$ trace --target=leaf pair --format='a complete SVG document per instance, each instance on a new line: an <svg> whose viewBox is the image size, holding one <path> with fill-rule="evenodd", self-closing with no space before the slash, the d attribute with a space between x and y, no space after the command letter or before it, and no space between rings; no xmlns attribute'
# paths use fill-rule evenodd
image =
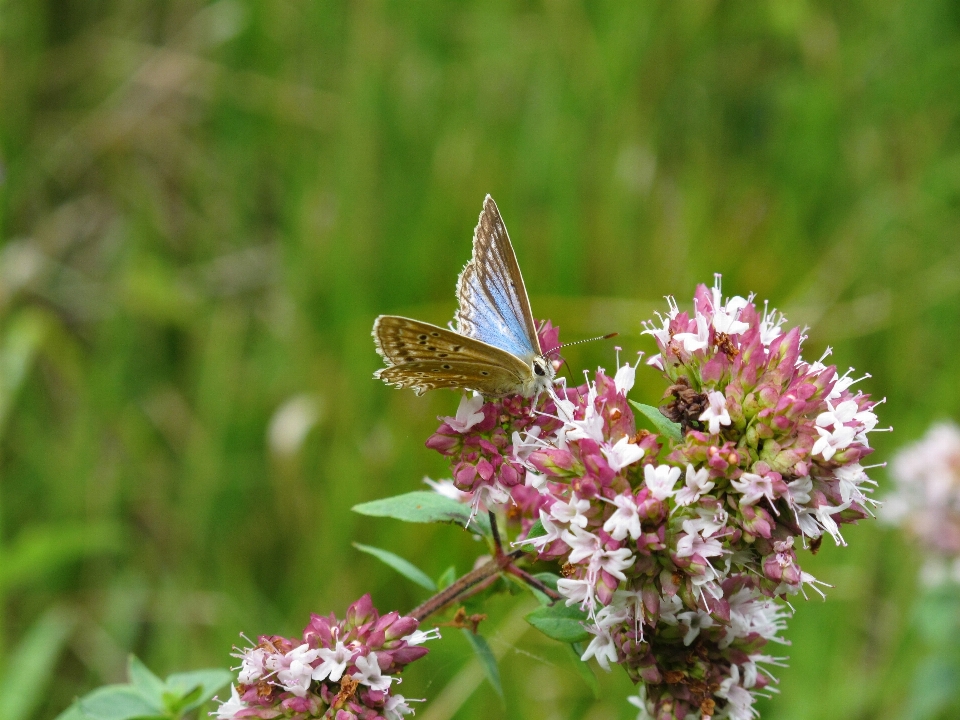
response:
<svg viewBox="0 0 960 720"><path fill-rule="evenodd" d="M128 664L129 683L104 686L79 699L59 716L56 720L178 720L212 698L217 691L232 681L232 675L229 671L220 669L209 669L171 675L164 681L152 673L141 661L131 655Z"/></svg>

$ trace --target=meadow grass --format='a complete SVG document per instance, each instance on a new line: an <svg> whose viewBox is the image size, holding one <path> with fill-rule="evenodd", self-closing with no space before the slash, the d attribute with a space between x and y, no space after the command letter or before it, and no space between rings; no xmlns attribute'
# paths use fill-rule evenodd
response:
<svg viewBox="0 0 960 720"><path fill-rule="evenodd" d="M313 612L338 611L367 590L380 608L411 609L424 593L351 546L353 540L391 549L437 576L452 564L466 572L481 547L456 528L413 526L351 514L354 503L416 489L446 468L422 443L458 400L444 391L418 398L370 379L379 364L369 332L375 315L394 312L444 324L454 313L453 291L485 193L495 196L514 241L536 315L551 318L566 341L619 330L625 353L654 348L639 326L669 293L688 303L696 284L721 273L729 294L755 292L810 328L806 354L816 358L830 344L836 365L873 373L863 389L888 401L877 412L897 433L875 436L879 460L938 418L960 414L960 9L948 0L736 3L417 2L299 3L275 0L53 2L0 0L0 648L4 718L52 717L86 689L121 678L127 652L135 652L157 673L225 664L239 633L295 633ZM872 521L845 532L849 548L825 547L804 567L833 586L826 601L797 602L779 695L760 708L766 720L899 717L919 645L910 625L917 556L894 534ZM619 670L602 676L599 700L577 677L565 653L517 620L524 598L504 596L492 605L486 633L502 660L507 709L478 678L467 642L452 631L405 679L404 695L430 698L422 718L628 718L630 684ZM292 397L317 416L304 437L270 445L267 428ZM574 372L615 361L611 343L594 343L568 353ZM634 397L655 405L665 385L650 368L639 372ZM35 649L33 670L17 675L26 647Z"/></svg>

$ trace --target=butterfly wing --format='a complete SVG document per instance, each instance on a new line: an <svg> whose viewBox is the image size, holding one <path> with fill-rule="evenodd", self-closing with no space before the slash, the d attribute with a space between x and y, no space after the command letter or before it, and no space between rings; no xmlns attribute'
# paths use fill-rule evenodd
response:
<svg viewBox="0 0 960 720"><path fill-rule="evenodd" d="M457 288L459 307L455 317L458 332L462 335L499 348L529 363L541 350L526 291L513 248L495 202L491 196L487 195L474 233L473 256L460 275Z"/></svg>
<svg viewBox="0 0 960 720"><path fill-rule="evenodd" d="M431 324L398 316L379 316L375 322L372 331L377 350L389 366L375 372L374 376L397 387L412 387L418 395L428 390L444 387L476 390L487 397L498 397L522 392L532 377L531 368L514 355L497 347Z"/></svg>

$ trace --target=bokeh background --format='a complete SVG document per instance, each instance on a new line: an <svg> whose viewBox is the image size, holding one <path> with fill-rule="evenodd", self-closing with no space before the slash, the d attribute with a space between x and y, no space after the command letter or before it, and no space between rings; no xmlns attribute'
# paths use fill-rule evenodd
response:
<svg viewBox="0 0 960 720"><path fill-rule="evenodd" d="M352 540L388 548L438 575L451 565L465 572L482 548L456 527L410 526L351 514L354 503L421 488L423 476L443 477L445 464L422 444L458 398L442 391L419 398L370 379L379 364L369 333L375 315L395 312L445 324L484 193L493 193L511 232L536 315L553 319L566 341L618 330L625 354L654 347L639 326L669 293L688 303L695 286L721 272L729 295L755 292L810 328L806 354L814 359L832 345L836 364L873 374L860 387L887 400L878 414L896 433L872 435L880 461L935 419L960 415L960 9L952 0L709 2L297 2L289 0L0 0L0 714L13 720L52 717L80 693L123 677L126 654L134 651L159 673L227 664L238 633L297 633L311 611L338 611L367 590L381 609L410 609L424 593L351 546ZM893 532L872 522L844 531L849 548L828 543L804 567L835 586L825 602L796 600L779 695L761 705L764 719L901 718L923 642L912 628L918 555ZM506 709L483 682L465 639L452 631L406 679L404 695L431 698L417 718L629 718L636 713L623 699L633 690L621 671L601 676L602 696L595 700L564 654L522 622L528 599L506 596L491 605L485 633L502 659ZM614 364L613 343L594 343L567 354L574 369ZM665 385L650 368L642 370L633 397L656 404Z"/></svg>

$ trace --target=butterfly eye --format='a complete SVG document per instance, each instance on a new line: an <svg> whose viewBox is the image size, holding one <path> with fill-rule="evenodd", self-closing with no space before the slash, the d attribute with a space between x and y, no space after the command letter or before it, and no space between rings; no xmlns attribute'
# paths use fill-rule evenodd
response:
<svg viewBox="0 0 960 720"><path fill-rule="evenodd" d="M546 373L543 367L540 363L535 361L533 367L535 374L539 376L544 376Z"/></svg>

